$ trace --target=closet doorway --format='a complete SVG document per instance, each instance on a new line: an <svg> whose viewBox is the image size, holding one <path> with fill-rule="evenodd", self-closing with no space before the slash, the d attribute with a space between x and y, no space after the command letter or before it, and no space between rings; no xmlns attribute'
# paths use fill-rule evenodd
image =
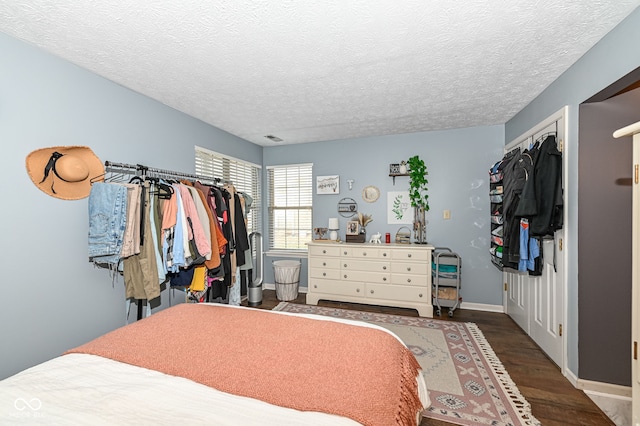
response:
<svg viewBox="0 0 640 426"><path fill-rule="evenodd" d="M627 387L631 387L632 339L632 189L633 169L631 137L617 139L613 137L613 132L640 120L640 90L635 83L640 77L636 71L635 79L620 88L618 82L581 104L579 109L578 208L578 339L579 379Z"/></svg>
<svg viewBox="0 0 640 426"><path fill-rule="evenodd" d="M543 239L540 249L544 263L541 276L535 276L505 268L502 275L505 283L504 310L541 348L560 368L564 375L566 362L566 339L563 332L563 324L566 324L566 282L565 271L566 253L564 249L565 232L564 227L555 232L554 238ZM559 152L563 152L563 182L566 182L567 166L567 158L564 141L567 133L567 107L566 106L505 146L505 153L518 148L523 151L537 141L541 142L546 134L555 134ZM567 221L567 208L563 211L565 228ZM566 201L566 192L562 195Z"/></svg>

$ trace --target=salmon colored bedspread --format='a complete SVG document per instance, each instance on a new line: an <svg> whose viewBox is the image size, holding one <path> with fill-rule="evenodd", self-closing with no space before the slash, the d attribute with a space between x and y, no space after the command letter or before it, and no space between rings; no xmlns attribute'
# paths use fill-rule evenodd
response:
<svg viewBox="0 0 640 426"><path fill-rule="evenodd" d="M246 308L193 304L182 304L164 310L147 318L108 333L88 343L67 352L92 354L176 376L181 376L228 393L259 399L275 405L306 411L318 411L347 417L366 425L416 424L417 415L423 408L418 396L416 377L420 368L413 354L393 336L381 330L330 321L323 321Z"/></svg>

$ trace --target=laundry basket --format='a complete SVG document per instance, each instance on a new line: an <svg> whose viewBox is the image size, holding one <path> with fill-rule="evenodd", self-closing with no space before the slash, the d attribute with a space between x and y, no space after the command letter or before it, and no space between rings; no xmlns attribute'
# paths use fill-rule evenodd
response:
<svg viewBox="0 0 640 426"><path fill-rule="evenodd" d="M273 262L275 280L276 296L279 301L288 301L296 299L298 295L300 270L301 262L293 260L279 260Z"/></svg>

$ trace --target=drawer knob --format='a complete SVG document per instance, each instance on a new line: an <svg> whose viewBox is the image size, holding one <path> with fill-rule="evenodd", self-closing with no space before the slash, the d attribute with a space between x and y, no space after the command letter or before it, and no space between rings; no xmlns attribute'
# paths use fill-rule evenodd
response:
<svg viewBox="0 0 640 426"><path fill-rule="evenodd" d="M408 283L411 283L411 279L409 277L407 280Z"/></svg>
<svg viewBox="0 0 640 426"><path fill-rule="evenodd" d="M408 271L410 272L411 271L411 267L408 267L407 270Z"/></svg>
<svg viewBox="0 0 640 426"><path fill-rule="evenodd" d="M363 256L366 256L368 254L365 252L364 251Z"/></svg>
<svg viewBox="0 0 640 426"><path fill-rule="evenodd" d="M346 255L347 255L347 251L344 251L343 254Z"/></svg>
<svg viewBox="0 0 640 426"><path fill-rule="evenodd" d="M385 270L388 268L385 266L384 265L382 269Z"/></svg>
<svg viewBox="0 0 640 426"><path fill-rule="evenodd" d="M383 257L386 257L387 255L387 254L385 251L383 254Z"/></svg>
<svg viewBox="0 0 640 426"><path fill-rule="evenodd" d="M327 253L326 250L323 250L323 254L326 254Z"/></svg>
<svg viewBox="0 0 640 426"><path fill-rule="evenodd" d="M410 258L413 256L409 253L408 256Z"/></svg>
<svg viewBox="0 0 640 426"><path fill-rule="evenodd" d="M317 285L314 285L314 288L317 288Z"/></svg>
<svg viewBox="0 0 640 426"><path fill-rule="evenodd" d="M347 277L346 273L344 276L345 280Z"/></svg>
<svg viewBox="0 0 640 426"><path fill-rule="evenodd" d="M422 293L420 293L419 296L421 299L423 297Z"/></svg>
<svg viewBox="0 0 640 426"><path fill-rule="evenodd" d="M326 276L326 272L323 272L323 276Z"/></svg>
<svg viewBox="0 0 640 426"><path fill-rule="evenodd" d="M322 262L324 263L321 265L326 266L326 262Z"/></svg>
<svg viewBox="0 0 640 426"><path fill-rule="evenodd" d="M345 269L347 266L347 264L344 264Z"/></svg>
<svg viewBox="0 0 640 426"><path fill-rule="evenodd" d="M385 277L383 277L383 281L386 281L388 279Z"/></svg>
<svg viewBox="0 0 640 426"><path fill-rule="evenodd" d="M357 287L356 292L360 292L360 289L358 288Z"/></svg>
<svg viewBox="0 0 640 426"><path fill-rule="evenodd" d="M370 293L373 294L374 294L374 290L370 290Z"/></svg>

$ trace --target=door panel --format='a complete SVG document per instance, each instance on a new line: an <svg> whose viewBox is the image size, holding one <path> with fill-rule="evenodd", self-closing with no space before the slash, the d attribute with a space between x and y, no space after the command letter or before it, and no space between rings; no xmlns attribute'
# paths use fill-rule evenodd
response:
<svg viewBox="0 0 640 426"><path fill-rule="evenodd" d="M564 303L562 289L559 281L562 276L561 271L557 269L562 266L562 262L558 262L558 255L554 256L554 242L559 241L561 237L557 235L555 240L545 240L542 247L544 260L543 275L539 277L530 277L530 283L532 291L532 315L530 335L549 357L558 365L562 365L563 348L560 328Z"/></svg>
<svg viewBox="0 0 640 426"><path fill-rule="evenodd" d="M514 272L506 272L505 270L504 275L505 282L507 283L507 314L529 335L529 313L529 299L528 288L525 284L526 275Z"/></svg>

